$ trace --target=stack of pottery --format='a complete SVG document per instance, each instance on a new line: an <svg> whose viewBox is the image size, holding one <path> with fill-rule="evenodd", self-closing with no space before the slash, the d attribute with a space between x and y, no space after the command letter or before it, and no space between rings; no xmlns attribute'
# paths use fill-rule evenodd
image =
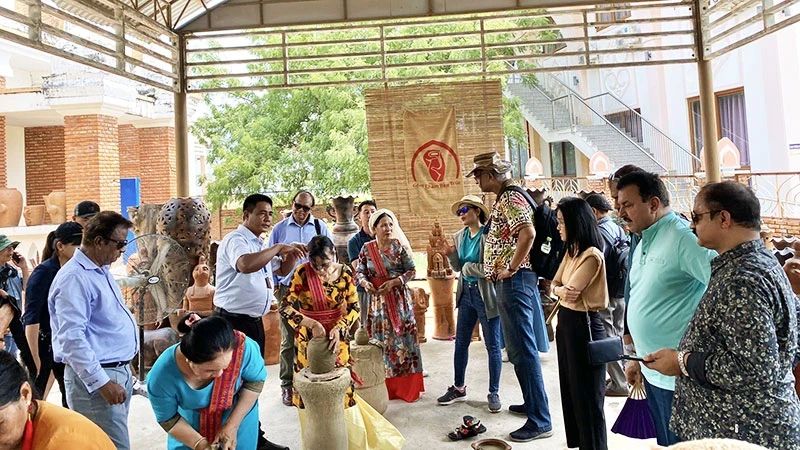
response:
<svg viewBox="0 0 800 450"><path fill-rule="evenodd" d="M355 341L351 343L350 350L354 363L351 369L362 381L361 385L356 385L355 390L358 395L378 412L382 414L387 410L389 398L385 382L386 374L382 349L378 345L370 344L368 334L364 328L360 328L355 334Z"/></svg>
<svg viewBox="0 0 800 450"><path fill-rule="evenodd" d="M14 227L18 226L22 211L22 206L23 200L22 195L16 188L0 188L0 227Z"/></svg>

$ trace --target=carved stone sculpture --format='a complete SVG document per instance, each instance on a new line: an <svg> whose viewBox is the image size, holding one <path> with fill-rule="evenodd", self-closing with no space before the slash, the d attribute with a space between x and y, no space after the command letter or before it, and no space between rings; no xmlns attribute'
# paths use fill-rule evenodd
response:
<svg viewBox="0 0 800 450"><path fill-rule="evenodd" d="M44 205L29 205L24 207L23 212L23 216L25 220L26 226L35 226L42 225L44 222L46 209Z"/></svg>
<svg viewBox="0 0 800 450"><path fill-rule="evenodd" d="M418 331L418 342L423 343L427 342L425 330L426 322L425 315L430 304L429 299L429 295L423 288L413 287L410 290L412 294L414 309L414 313Z"/></svg>
<svg viewBox="0 0 800 450"><path fill-rule="evenodd" d="M210 212L202 200L198 198L188 197L173 198L164 204L159 213L156 228L157 233L169 236L180 244L188 253L193 265L197 264L201 255L207 255L209 250L211 225L210 220Z"/></svg>
<svg viewBox="0 0 800 450"><path fill-rule="evenodd" d="M350 351L354 362L351 369L362 381L361 385L356 384L355 391L359 396L377 411L382 414L386 411L389 402L388 393L385 382L385 364L381 347L370 342L366 331L362 326L355 334L355 340L350 343Z"/></svg>
<svg viewBox="0 0 800 450"><path fill-rule="evenodd" d="M183 307L184 311L194 311L204 317L209 316L214 312L213 300L215 292L215 287L209 284L210 278L210 269L206 262L205 256L200 256L199 262L194 268L192 274L194 280L194 284L188 288L184 296ZM182 316L183 311L178 313Z"/></svg>
<svg viewBox="0 0 800 450"><path fill-rule="evenodd" d="M46 208L52 224L60 224L66 222L66 191L52 191L49 195L43 196Z"/></svg>
<svg viewBox="0 0 800 450"><path fill-rule="evenodd" d="M345 394L352 382L350 371L346 368L337 368L333 371L322 375L313 374L309 368L304 368L294 376L294 386L302 398L305 408L300 420L304 423L302 435L304 450L348 450L348 438L343 406Z"/></svg>
<svg viewBox="0 0 800 450"><path fill-rule="evenodd" d="M339 196L331 199L333 205L326 208L329 215L337 221L332 229L333 239L339 261L344 262L349 261L347 247L350 238L359 231L359 227L353 219L354 215L354 197L350 196L346 197Z"/></svg>
<svg viewBox="0 0 800 450"><path fill-rule="evenodd" d="M429 238L429 243L427 247L428 259L428 274L427 279L429 284L434 307L435 328L432 337L438 340L452 340L455 334L454 297L454 274L446 256L449 248L439 222L435 222Z"/></svg>

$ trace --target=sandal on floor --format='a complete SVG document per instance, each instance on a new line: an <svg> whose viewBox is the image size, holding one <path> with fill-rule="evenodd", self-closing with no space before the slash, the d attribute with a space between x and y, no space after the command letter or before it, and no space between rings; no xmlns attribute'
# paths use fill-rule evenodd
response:
<svg viewBox="0 0 800 450"><path fill-rule="evenodd" d="M463 439L476 436L487 431L486 427L481 424L479 420L471 416L464 416L463 418L464 424L452 432L448 434L448 438L454 441L462 440Z"/></svg>
<svg viewBox="0 0 800 450"><path fill-rule="evenodd" d="M466 415L462 417L463 419L464 426L472 429L479 434L486 432L486 427L480 423L480 420L472 416Z"/></svg>

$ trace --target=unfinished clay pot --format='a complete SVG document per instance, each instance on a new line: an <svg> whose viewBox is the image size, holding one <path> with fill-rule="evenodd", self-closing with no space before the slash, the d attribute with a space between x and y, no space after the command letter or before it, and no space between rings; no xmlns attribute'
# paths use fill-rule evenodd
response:
<svg viewBox="0 0 800 450"><path fill-rule="evenodd" d="M359 327L354 336L354 339L355 343L361 345L365 345L369 343L369 336L365 328L362 326L363 327Z"/></svg>
<svg viewBox="0 0 800 450"><path fill-rule="evenodd" d="M322 374L330 372L335 368L336 354L331 352L328 348L329 340L327 337L314 337L309 341L306 354L310 371L314 374Z"/></svg>
<svg viewBox="0 0 800 450"><path fill-rule="evenodd" d="M47 212L50 218L50 223L55 224L60 224L66 222L66 191L54 191L43 197Z"/></svg>
<svg viewBox="0 0 800 450"><path fill-rule="evenodd" d="M360 397L377 411L382 414L386 411L389 401L385 380L385 366L382 348L377 345L369 343L369 338L364 328L360 328L356 335L356 342L351 342L350 352L354 362L351 369L363 383L355 385L355 391Z"/></svg>
<svg viewBox="0 0 800 450"><path fill-rule="evenodd" d="M19 221L22 213L22 206L23 200L22 195L16 188L0 188L0 227L15 227L19 225Z"/></svg>
<svg viewBox="0 0 800 450"><path fill-rule="evenodd" d="M44 224L45 214L46 210L44 205L30 205L24 207L23 212L23 216L25 220L26 226L36 226Z"/></svg>

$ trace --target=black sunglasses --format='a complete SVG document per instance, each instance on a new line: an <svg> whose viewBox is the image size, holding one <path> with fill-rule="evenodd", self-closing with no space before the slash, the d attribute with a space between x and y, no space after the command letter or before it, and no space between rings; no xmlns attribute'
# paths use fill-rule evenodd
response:
<svg viewBox="0 0 800 450"><path fill-rule="evenodd" d="M128 245L128 241L126 240L117 240L109 238L105 238L107 241L115 243L117 250L120 250L124 248Z"/></svg>
<svg viewBox="0 0 800 450"><path fill-rule="evenodd" d="M692 221L695 225L699 223L703 215L710 214L712 215L721 212L721 210L712 210L704 212L700 213L696 213L693 211L690 213Z"/></svg>
<svg viewBox="0 0 800 450"><path fill-rule="evenodd" d="M308 212L312 209L311 208L310 206L303 205L299 203L294 203L294 209L300 210L301 208L304 212Z"/></svg>

